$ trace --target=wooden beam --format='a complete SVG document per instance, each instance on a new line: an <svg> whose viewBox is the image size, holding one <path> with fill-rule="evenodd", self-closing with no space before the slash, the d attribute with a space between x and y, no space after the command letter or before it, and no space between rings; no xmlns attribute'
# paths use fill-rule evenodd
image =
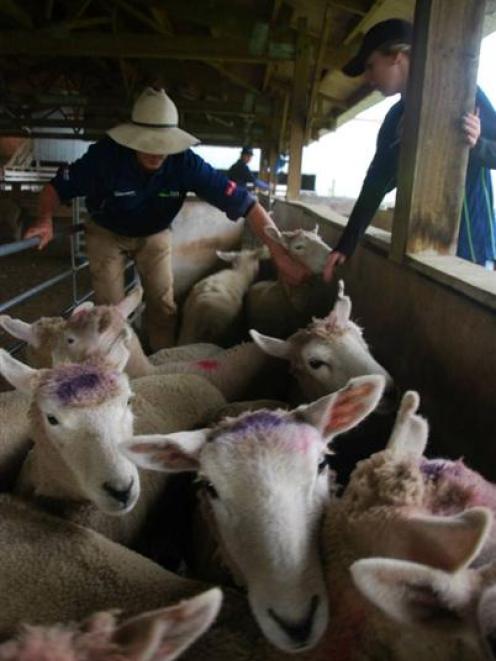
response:
<svg viewBox="0 0 496 661"><path fill-rule="evenodd" d="M291 61L294 57L294 49L291 43L270 44L266 53L255 55L249 52L245 41L226 38L218 39L199 37L181 37L165 38L161 35L150 34L122 33L118 35L95 33L87 33L83 35L71 35L66 39L60 39L40 31L33 32L25 31L0 31L0 55L18 55L64 57L88 57L168 59L243 62L259 64L274 61Z"/></svg>
<svg viewBox="0 0 496 661"><path fill-rule="evenodd" d="M308 89L311 53L310 46L306 32L307 24L307 17L300 17L298 21L297 55L295 65L290 114L290 135L289 164L287 188L287 199L298 199L301 185L301 175L302 153L305 139L308 105Z"/></svg>
<svg viewBox="0 0 496 661"><path fill-rule="evenodd" d="M460 126L463 113L473 111L480 44L485 10L485 0L466 0L462 3L454 3L450 0L417 0L415 19L414 44L405 111L399 169L398 190L392 233L391 257L400 262L406 253L434 250L442 254L454 254L456 250L469 149L462 139Z"/></svg>
<svg viewBox="0 0 496 661"><path fill-rule="evenodd" d="M308 117L306 132L306 142L309 139L311 132L314 109L318 91L321 83L321 76L325 52L328 41L332 11L328 4L324 10L321 35L314 67L313 79L311 83Z"/></svg>
<svg viewBox="0 0 496 661"><path fill-rule="evenodd" d="M365 0L329 0L329 5L335 8L340 9L355 15L364 16L368 13L369 9L364 1Z"/></svg>
<svg viewBox="0 0 496 661"><path fill-rule="evenodd" d="M19 7L19 3L14 0L0 0L0 13L8 16L24 27L29 29L33 27L33 22L31 16L23 9Z"/></svg>

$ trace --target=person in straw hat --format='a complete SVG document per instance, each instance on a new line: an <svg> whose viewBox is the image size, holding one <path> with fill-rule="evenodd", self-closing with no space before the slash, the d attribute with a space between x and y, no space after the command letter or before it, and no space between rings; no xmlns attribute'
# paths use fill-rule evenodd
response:
<svg viewBox="0 0 496 661"><path fill-rule="evenodd" d="M175 312L171 263L171 247L170 226L181 207L189 190L226 213L232 221L245 216L253 232L267 245L282 278L290 284L298 284L310 275L305 267L292 259L284 248L266 236L265 227L274 225L271 218L256 200L245 189L215 170L190 149L200 141L178 127L178 114L176 106L163 89L147 88L135 102L130 121L110 129L105 137L92 145L82 157L70 165L61 167L56 175L40 194L37 219L25 234L25 238L40 237L39 249L44 248L53 237L53 215L59 204L79 196L85 196L87 208L91 218L86 224L86 244L96 303L118 303L124 296L124 271L126 256L133 257L143 285L146 303L145 322L150 348L154 351L173 343Z"/></svg>

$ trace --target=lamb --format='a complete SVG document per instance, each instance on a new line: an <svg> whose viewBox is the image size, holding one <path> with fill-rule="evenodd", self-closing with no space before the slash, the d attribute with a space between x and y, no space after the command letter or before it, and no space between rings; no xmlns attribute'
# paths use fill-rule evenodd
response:
<svg viewBox="0 0 496 661"><path fill-rule="evenodd" d="M143 613L118 624L115 611L107 611L96 613L79 625L72 624L47 627L24 626L16 638L0 645L0 661L86 661L90 659L97 661L151 661L171 661L177 657L209 628L219 611L223 595L217 588L211 590L174 606Z"/></svg>
<svg viewBox="0 0 496 661"><path fill-rule="evenodd" d="M329 595L330 626L314 657L318 661L330 658L356 660L387 658L409 661L426 655L435 661L474 658L464 648L458 657L452 647L445 651L446 639L435 637L426 642L417 636L402 632L376 613L360 595L352 581L350 569L355 562L374 556L425 564L451 573L474 561L483 551L488 539L492 518L490 510L479 506L465 511L465 502L459 502L458 513L454 514L451 507L449 515L433 515L429 508L434 500L432 486L422 470L422 456L428 436L428 423L417 414L419 399L417 393L409 392L404 395L388 447L383 451L359 463L341 499L332 501L327 509L322 538Z"/></svg>
<svg viewBox="0 0 496 661"><path fill-rule="evenodd" d="M260 259L268 256L266 247L253 250L243 250L239 252L229 252L217 251L217 255L222 259L232 263L232 268L222 270L199 281L192 288L184 304L182 312L182 322L178 340L179 345L197 342L212 342L223 345L232 343L237 340L240 329L240 319L244 294L257 275Z"/></svg>
<svg viewBox="0 0 496 661"><path fill-rule="evenodd" d="M384 558L368 558L354 563L351 568L354 583L363 595L387 616L400 625L401 630L428 640L434 630L436 637L444 636L444 658L440 651L440 658L452 659L453 646L458 644L457 651L462 645L468 648L466 656L474 661L492 661L496 658L494 642L496 627L496 565L495 561L477 569L469 568L465 565L453 572L418 563ZM404 648L402 659L407 655Z"/></svg>
<svg viewBox="0 0 496 661"><path fill-rule="evenodd" d="M261 350L272 356L289 361L292 372L295 376L300 389L293 396L293 401L310 401L341 388L352 377L367 374L382 374L390 385L392 380L389 374L373 357L363 337L362 330L350 319L351 309L351 299L344 294L344 284L342 279L339 283L338 297L332 309L324 319L314 319L310 325L294 334L286 340L265 336L255 330L250 330L251 337Z"/></svg>
<svg viewBox="0 0 496 661"><path fill-rule="evenodd" d="M289 231L280 231L273 227L267 227L264 232L273 240L277 242L281 245L296 259L306 265L313 274L318 275L322 274L328 257L332 250L320 237L318 232L319 228L317 223L313 230L309 231L301 228Z"/></svg>
<svg viewBox="0 0 496 661"><path fill-rule="evenodd" d="M392 421L388 414L394 411L396 395L391 376L373 357L363 337L361 329L350 319L352 301L344 293L344 283L340 280L337 299L330 313L324 319L315 319L305 328L298 331L285 340L264 335L252 329L250 333L257 346L269 355L288 361L293 379L289 399L294 403L311 401L340 388L352 377L369 374L382 374L386 379L388 385L381 406L367 420L365 424L353 432L353 438L338 439L333 467L338 472L338 482L345 485L357 461L384 447L388 437Z"/></svg>
<svg viewBox="0 0 496 661"><path fill-rule="evenodd" d="M126 318L134 312L141 302L143 291L141 287L137 287L116 306L97 306L95 309L92 302L86 302L76 307L68 319L60 317L43 317L31 324L7 315L0 315L0 326L10 334L26 343L26 357L28 364L35 368L52 367L55 361L80 362L90 357L93 352L105 351L105 346L121 333L126 324ZM136 334L128 326L130 334L129 347L131 354L126 370L132 377L145 375L153 372L151 365L158 365L167 361L194 360L210 357L221 351L221 347L206 343L163 349L146 358Z"/></svg>
<svg viewBox="0 0 496 661"><path fill-rule="evenodd" d="M140 499L141 481L135 465L118 452L119 444L133 436L133 414L130 406L132 394L127 377L116 369L96 360L80 364L63 364L49 370L37 371L12 358L7 352L0 350L0 372L9 382L32 398L30 413L33 447L23 465L16 487L17 491L70 518L100 531L110 538L128 545L136 538L143 524L148 509L158 496L165 480L150 479L150 475L143 476L144 488ZM221 406L226 402L215 388L195 376L181 376L150 380L146 378L136 385L142 422L137 427L140 432L171 431L190 428L202 422L202 418L214 406ZM159 411L150 410L154 398ZM122 364L128 359L124 354Z"/></svg>
<svg viewBox="0 0 496 661"><path fill-rule="evenodd" d="M369 376L352 380L344 389L290 412L264 410L225 420L212 429L166 435L147 435L124 444L121 450L141 467L170 472L194 471L198 473L201 509L206 525L216 534L222 555L236 581L247 586L249 601L254 615L266 637L280 649L293 652L313 646L324 631L327 619L327 599L323 588L318 549L318 532L321 515L329 499L329 477L326 464L327 445L332 438L356 425L376 406L382 395L384 380L382 376Z"/></svg>
<svg viewBox="0 0 496 661"><path fill-rule="evenodd" d="M50 345L53 358L49 363L77 362L93 356L104 356L110 348L115 352L119 342L124 342L129 348L131 355L125 369L132 378L148 375L169 374L195 374L206 379L220 390L229 401L255 397L282 398L286 395L284 367L281 362L270 359L251 342L224 351L214 345L202 343L167 349L157 353L163 356L166 351L170 359L162 364L153 364L143 352L138 339L133 332L128 340L125 331L131 332L125 320L134 310L141 299L141 289L135 289L120 303L114 306L95 306L84 304L74 312L62 328L50 336ZM43 327L41 321L30 325L18 320L4 319L3 324L12 333L36 347L39 327ZM188 355L194 358L184 360Z"/></svg>

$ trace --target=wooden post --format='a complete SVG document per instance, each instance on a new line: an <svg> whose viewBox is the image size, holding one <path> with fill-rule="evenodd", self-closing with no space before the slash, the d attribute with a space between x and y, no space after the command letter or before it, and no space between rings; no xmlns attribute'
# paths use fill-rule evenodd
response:
<svg viewBox="0 0 496 661"><path fill-rule="evenodd" d="M296 57L291 101L290 120L289 168L288 172L287 199L298 199L300 190L302 155L305 137L308 107L308 86L310 67L310 46L307 34L307 20L304 16L298 19L298 35L296 47Z"/></svg>
<svg viewBox="0 0 496 661"><path fill-rule="evenodd" d="M399 164L398 191L394 218L390 257L400 262L406 253L434 250L442 254L454 254L456 250L468 157L468 148L463 139L460 128L463 113L474 110L474 103L479 52L485 8L485 0L465 0L459 3L448 0L417 0L415 16L414 41L402 136L402 145Z"/></svg>

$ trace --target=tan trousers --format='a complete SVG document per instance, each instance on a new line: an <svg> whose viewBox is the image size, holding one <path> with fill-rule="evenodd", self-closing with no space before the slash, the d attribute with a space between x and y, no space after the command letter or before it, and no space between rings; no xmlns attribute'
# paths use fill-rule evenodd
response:
<svg viewBox="0 0 496 661"><path fill-rule="evenodd" d="M86 224L86 246L96 304L116 304L124 298L124 271L127 258L133 258L144 289L145 310L145 325L151 350L155 351L174 344L175 317L176 309L173 296L173 289L171 231L167 230L145 237L128 237L116 234L88 220Z"/></svg>

